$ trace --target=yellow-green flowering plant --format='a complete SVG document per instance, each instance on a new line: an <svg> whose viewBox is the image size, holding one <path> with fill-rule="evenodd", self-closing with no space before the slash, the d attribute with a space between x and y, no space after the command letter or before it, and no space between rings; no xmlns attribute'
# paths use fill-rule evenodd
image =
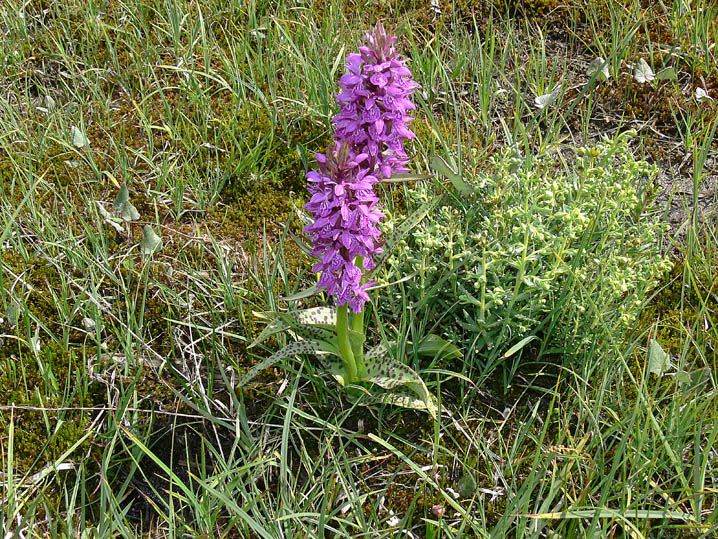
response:
<svg viewBox="0 0 718 539"><path fill-rule="evenodd" d="M370 300L368 292L374 284L371 275L408 231L419 223L438 201L432 200L423 205L389 236L382 239L378 225L384 215L379 208L374 186L382 181L402 181L418 177L406 175L408 159L403 146L404 141L415 137L408 126L412 118L406 113L415 108L409 97L417 85L412 79L410 71L394 49L396 38L379 24L367 37L366 45L347 57L347 71L338 81L343 91L336 97L342 111L333 119L336 128L333 141L325 153L314 154L319 166L307 174L310 199L304 208L311 216L304 230L311 240L310 254L319 258L312 270L321 274L313 292L324 288L336 301L336 307L320 307L285 313L263 313L271 321L252 345L253 347L278 332L290 331L297 339L250 370L240 384L245 383L261 370L282 359L298 354L314 354L341 385L360 384L367 386L384 402L426 410L435 418L437 413L436 401L418 374L393 355L393 343L380 343L365 351L365 304ZM457 349L447 342L432 336L417 345L418 354L460 355Z"/></svg>

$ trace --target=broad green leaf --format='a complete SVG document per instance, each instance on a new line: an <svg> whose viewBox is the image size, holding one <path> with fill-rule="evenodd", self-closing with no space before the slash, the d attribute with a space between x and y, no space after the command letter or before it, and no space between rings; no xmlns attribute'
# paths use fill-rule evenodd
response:
<svg viewBox="0 0 718 539"><path fill-rule="evenodd" d="M336 325L336 318L337 310L333 307L315 307L286 314L299 324L323 325L334 326Z"/></svg>
<svg viewBox="0 0 718 539"><path fill-rule="evenodd" d="M503 357L507 358L511 356L523 348L527 344L537 338L534 334L530 336L526 337L517 343L513 346L505 353Z"/></svg>
<svg viewBox="0 0 718 539"><path fill-rule="evenodd" d="M350 329L349 328L347 332L351 344L353 348L356 347L362 349L366 338L364 334L361 332Z"/></svg>
<svg viewBox="0 0 718 539"><path fill-rule="evenodd" d="M81 321L81 324L84 329L89 332L94 330L96 326L96 321L88 317L83 317Z"/></svg>
<svg viewBox="0 0 718 539"><path fill-rule="evenodd" d="M140 217L138 210L133 206L129 200L129 192L125 183L123 183L117 195L113 204L114 209L117 210L121 217L126 221L134 221L139 219Z"/></svg>
<svg viewBox="0 0 718 539"><path fill-rule="evenodd" d="M291 325L277 315L279 313L272 313L278 316L272 320L271 320L256 339L252 343L248 345L248 349L258 345L274 334L288 330Z"/></svg>
<svg viewBox="0 0 718 539"><path fill-rule="evenodd" d="M157 235L149 224L144 226L143 231L143 236L140 247L143 254L148 255L152 254L159 250L162 246L162 242L161 238Z"/></svg>
<svg viewBox="0 0 718 539"><path fill-rule="evenodd" d="M380 358L369 358L365 356L364 361L367 371L366 380L376 384L385 389L391 389L401 385L409 384L415 382L421 381L420 377L408 366L394 358L389 356L385 356Z"/></svg>
<svg viewBox="0 0 718 539"><path fill-rule="evenodd" d="M384 394L381 399L384 403L411 409L425 410L436 420L438 416L438 409L434 398L423 385L415 387L413 384L411 386L397 388Z"/></svg>
<svg viewBox="0 0 718 539"><path fill-rule="evenodd" d="M375 267L369 274L373 273L379 269L388 259L391 255L393 251L404 236L420 223L423 219L431 210L437 206L443 197L438 196L424 204L402 222L403 223L391 233L386 235L385 243L380 246L384 249L381 254L374 257Z"/></svg>
<svg viewBox="0 0 718 539"><path fill-rule="evenodd" d="M633 72L633 76L636 81L640 83L650 82L654 80L655 76L651 68L644 58L640 58L634 68Z"/></svg>
<svg viewBox="0 0 718 539"><path fill-rule="evenodd" d="M389 356L368 358L365 356L364 361L367 371L366 380L392 392L383 397L385 402L396 404L407 399L407 395L413 400L419 400L420 406L415 402L411 405L403 404L398 405L415 408L419 407L427 410L435 419L437 414L437 408L433 397L419 375L406 365ZM404 386L403 392L396 393L399 386ZM416 394L412 398L411 393Z"/></svg>
<svg viewBox="0 0 718 539"><path fill-rule="evenodd" d="M457 491L461 496L463 498L471 498L475 494L477 485L473 474L470 472L463 475L459 480L457 484Z"/></svg>
<svg viewBox="0 0 718 539"><path fill-rule="evenodd" d="M588 76L592 76L598 72L597 78L600 80L608 80L610 77L610 73L608 68L608 64L605 59L599 56L589 65L587 72Z"/></svg>
<svg viewBox="0 0 718 539"><path fill-rule="evenodd" d="M439 357L445 359L454 359L462 356L461 351L453 344L435 335L429 335L421 341L416 350L417 355L421 357ZM375 346L365 353L365 360L374 361L382 360L390 351L396 345L393 341L387 344L383 342Z"/></svg>
<svg viewBox="0 0 718 539"><path fill-rule="evenodd" d="M333 346L336 341L336 334L331 331L318 326L296 324L291 326L290 328L286 330L295 336L299 339L312 340L316 340L321 341ZM285 317L288 315L283 315L281 316Z"/></svg>
<svg viewBox="0 0 718 539"><path fill-rule="evenodd" d="M317 285L311 287L285 297L280 297L281 300L289 302L291 301L295 301L309 297L310 297L318 293L319 289Z"/></svg>
<svg viewBox="0 0 718 539"><path fill-rule="evenodd" d="M655 80L667 80L671 81L677 79L677 75L675 69L672 67L668 67L658 72L655 76Z"/></svg>
<svg viewBox="0 0 718 539"><path fill-rule="evenodd" d="M652 373L661 376L668 370L671 368L670 355L664 351L660 345L655 339L651 339L648 352L648 374Z"/></svg>
<svg viewBox="0 0 718 539"><path fill-rule="evenodd" d="M20 315L20 311L17 305L14 301L11 301L8 306L6 310L5 316L6 320L10 327L14 327L18 320Z"/></svg>
<svg viewBox="0 0 718 539"><path fill-rule="evenodd" d="M314 325L331 326L336 326L336 309L327 307L317 307L288 313L279 313L271 311L263 313L254 313L257 317L271 318L270 322L255 340L249 346L249 348L256 346L274 334L291 329L302 337L327 340L332 333L323 328L315 327L311 327Z"/></svg>
<svg viewBox="0 0 718 539"><path fill-rule="evenodd" d="M322 366L342 387L346 385L346 378L344 365L340 357L333 355L323 354L317 356L318 359Z"/></svg>
<svg viewBox="0 0 718 539"><path fill-rule="evenodd" d="M713 101L713 99L708 93L706 89L701 87L697 87L695 91L695 96L697 101L700 102L709 101Z"/></svg>
<svg viewBox="0 0 718 539"><path fill-rule="evenodd" d="M71 134L74 147L81 148L89 145L89 141L84 133L80 129L75 126L71 126Z"/></svg>
<svg viewBox="0 0 718 539"><path fill-rule="evenodd" d="M416 352L418 356L445 359L455 359L463 356L458 347L436 335L431 334L423 339L418 346Z"/></svg>
<svg viewBox="0 0 718 539"><path fill-rule="evenodd" d="M474 192L474 188L464 181L462 177L451 169L444 159L437 155L432 157L431 163L431 167L436 173L448 178L458 192L464 195L468 195Z"/></svg>
<svg viewBox="0 0 718 539"><path fill-rule="evenodd" d="M119 233L123 233L123 226L119 223L123 222L120 219L113 216L109 213L99 201L97 201L99 211L101 215L105 220L109 224L115 228Z"/></svg>
<svg viewBox="0 0 718 539"><path fill-rule="evenodd" d="M119 210L122 204L129 202L129 192L127 187L125 183L123 183L120 188L118 192L114 201L113 206L116 210Z"/></svg>
<svg viewBox="0 0 718 539"><path fill-rule="evenodd" d="M681 386L682 391L686 392L695 390L700 388L710 380L712 371L711 367L704 367L688 373L689 372L681 371L675 375Z"/></svg>
<svg viewBox="0 0 718 539"><path fill-rule="evenodd" d="M364 360L374 361L379 360L385 357L388 353L390 349L390 346L394 346L394 342L387 344L383 342L372 348L364 354Z"/></svg>
<svg viewBox="0 0 718 539"><path fill-rule="evenodd" d="M268 358L253 366L244 376L236 386L241 387L245 385L257 375L260 371L269 367L281 360L299 354L315 354L318 352L324 352L335 353L337 351L323 343L316 341L305 340L291 343L286 346Z"/></svg>

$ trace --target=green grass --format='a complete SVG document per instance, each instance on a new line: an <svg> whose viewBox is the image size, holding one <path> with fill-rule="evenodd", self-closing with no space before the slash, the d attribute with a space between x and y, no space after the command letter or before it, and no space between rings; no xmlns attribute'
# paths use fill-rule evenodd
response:
<svg viewBox="0 0 718 539"><path fill-rule="evenodd" d="M522 2L518 11L490 1L439 2L441 15L431 11L430 2L224 1L97 0L0 2L0 480L0 530L12 536L389 537L403 529L417 537L711 537L718 529L718 379L718 236L715 209L718 108L718 6L714 0L666 3L597 0ZM287 308L281 298L312 284L311 263L289 237L301 230L292 208L303 204L304 175L330 136L337 79L377 13L393 24L418 83L412 170L426 173L432 154L452 156L468 176L488 169L490 156L511 145L529 162L543 152L558 152L570 167L570 149L634 127L640 132L632 151L662 167L661 183L680 186L658 199L680 215L663 241L675 267L649 299L633 333L616 335L608 325L591 329L603 337L586 350L523 349L510 386L495 377L478 377L467 365L415 362L443 409L437 424L421 413L353 402L308 357L285 362L241 388L235 387L242 374L282 344L280 336L255 350L246 347L264 326L253 312ZM372 322L372 336L399 333L411 361L412 347L429 329L420 309L405 302L394 318ZM649 374L648 349L654 337L687 376ZM678 78L641 85L632 79L632 67L642 57L655 71L674 66ZM140 219L112 221L114 199L124 182ZM149 224L162 237L163 247L151 257L140 252L143 226ZM400 188L387 188L384 204L396 216L405 212L408 198ZM597 55L607 59L611 79L601 82L585 72ZM557 101L539 111L533 99L556 88ZM706 88L715 101L696 102L695 88ZM446 510L440 519L431 509L438 504Z"/></svg>

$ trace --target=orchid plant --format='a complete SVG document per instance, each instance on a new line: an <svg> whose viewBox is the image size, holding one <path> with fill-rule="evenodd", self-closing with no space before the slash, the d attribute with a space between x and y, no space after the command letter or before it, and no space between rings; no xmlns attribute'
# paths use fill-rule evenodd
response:
<svg viewBox="0 0 718 539"><path fill-rule="evenodd" d="M333 119L335 127L334 140L325 153L315 154L318 166L307 174L310 199L304 208L311 216L304 214L307 224L303 231L313 241L308 253L320 259L312 269L320 274L317 285L308 292L295 295L294 299L304 298L323 288L336 300L336 307L318 307L291 312L261 313L271 321L251 346L255 346L277 332L290 331L298 339L251 369L239 384L244 385L261 370L284 358L303 353L313 353L342 386L349 384L368 386L374 389L371 393L384 402L426 410L435 418L437 413L435 399L420 376L395 356L395 343L380 343L365 351L365 304L371 300L367 292L375 285L372 275L407 232L417 225L439 200L431 201L420 208L390 235L382 239L378 225L383 217L374 188L379 182L416 180L421 177L408 174L408 159L403 142L416 137L409 127L412 118L408 113L416 107L409 98L417 86L404 60L393 47L398 39L379 24L366 37L366 44L345 59L347 71L339 80L341 91L336 98L341 110ZM452 345L432 335L414 347L419 355L459 356L460 352Z"/></svg>

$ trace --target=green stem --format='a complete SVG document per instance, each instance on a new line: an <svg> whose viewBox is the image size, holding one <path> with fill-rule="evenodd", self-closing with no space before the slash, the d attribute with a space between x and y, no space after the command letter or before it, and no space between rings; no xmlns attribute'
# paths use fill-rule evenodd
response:
<svg viewBox="0 0 718 539"><path fill-rule="evenodd" d="M347 376L346 383L351 383L357 380L357 368L348 333L348 314L347 305L337 307L337 320L336 324L338 345L342 358Z"/></svg>
<svg viewBox="0 0 718 539"><path fill-rule="evenodd" d="M357 370L360 378L366 375L366 368L363 361L363 343L359 341L353 349L354 358ZM364 312L363 310L359 313L354 313L352 316L352 330L364 336Z"/></svg>
<svg viewBox="0 0 718 539"><path fill-rule="evenodd" d="M366 368L363 361L363 342L358 341L353 348L353 351L355 363L358 373L360 379L365 377L367 375ZM365 335L364 328L364 309L359 313L352 313L352 330L363 336ZM357 256L354 262L358 268L362 268L364 256ZM362 276L361 282L364 283L365 281L364 277Z"/></svg>

